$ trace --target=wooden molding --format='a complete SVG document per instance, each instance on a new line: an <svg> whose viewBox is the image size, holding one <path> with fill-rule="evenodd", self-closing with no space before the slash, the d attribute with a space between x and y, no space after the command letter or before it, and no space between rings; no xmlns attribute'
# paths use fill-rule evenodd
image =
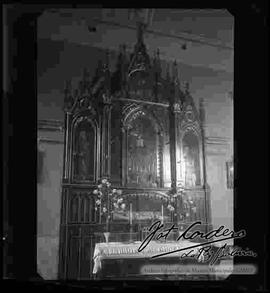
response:
<svg viewBox="0 0 270 293"><path fill-rule="evenodd" d="M38 130L49 131L64 131L64 122L60 120L51 120L47 119L49 120L38 120Z"/></svg>
<svg viewBox="0 0 270 293"><path fill-rule="evenodd" d="M38 139L39 143L43 143L58 144L64 144L64 141L55 139L51 139L46 137L39 137Z"/></svg>
<svg viewBox="0 0 270 293"><path fill-rule="evenodd" d="M230 143L230 138L226 137L218 137L210 136L205 138L205 143L208 145L229 145Z"/></svg>

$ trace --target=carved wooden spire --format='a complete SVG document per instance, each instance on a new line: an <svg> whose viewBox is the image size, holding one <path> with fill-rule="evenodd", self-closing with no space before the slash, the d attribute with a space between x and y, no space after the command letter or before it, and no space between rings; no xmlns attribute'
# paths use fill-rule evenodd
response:
<svg viewBox="0 0 270 293"><path fill-rule="evenodd" d="M158 85L160 81L161 77L161 65L159 55L159 49L157 49L155 53L154 51L153 64L153 79L154 77L153 84L153 93L157 100L158 94Z"/></svg>
<svg viewBox="0 0 270 293"><path fill-rule="evenodd" d="M88 68L84 68L83 71L82 78L80 82L79 83L79 91L80 95L89 95L90 93L90 74L88 70L86 69Z"/></svg>
<svg viewBox="0 0 270 293"><path fill-rule="evenodd" d="M108 49L107 49L105 53L105 59L103 67L103 71L105 76L105 94L103 96L103 101L109 102L107 101L110 100L111 90L111 76L109 66L109 59L110 53Z"/></svg>
<svg viewBox="0 0 270 293"><path fill-rule="evenodd" d="M103 66L103 71L106 72L104 71L109 71L109 57L110 53L108 49L105 51L105 60Z"/></svg>
<svg viewBox="0 0 270 293"><path fill-rule="evenodd" d="M205 123L205 114L204 99L202 98L200 98L199 105L199 114L201 122L204 126Z"/></svg>
<svg viewBox="0 0 270 293"><path fill-rule="evenodd" d="M184 84L184 88L185 94L187 94L188 96L189 92L189 82L185 81Z"/></svg>
<svg viewBox="0 0 270 293"><path fill-rule="evenodd" d="M142 43L143 45L143 34L145 26L143 23L139 22L137 22L137 44L141 45Z"/></svg>
<svg viewBox="0 0 270 293"><path fill-rule="evenodd" d="M166 80L168 84L171 80L170 71L170 67L169 63L167 63L166 68Z"/></svg>
<svg viewBox="0 0 270 293"><path fill-rule="evenodd" d="M154 61L155 65L155 70L159 77L160 77L162 71L161 67L160 54L159 48L158 47L155 53Z"/></svg>
<svg viewBox="0 0 270 293"><path fill-rule="evenodd" d="M72 87L71 80L67 80L65 83L64 96L64 111L68 111L72 108L74 101L73 97L72 96Z"/></svg>
<svg viewBox="0 0 270 293"><path fill-rule="evenodd" d="M131 60L128 71L129 75L134 72L136 71L140 71L145 70L150 67L150 59L146 51L146 48L144 43L143 42L143 31L145 26L142 22L137 22L137 42L134 49L134 53L132 55Z"/></svg>
<svg viewBox="0 0 270 293"><path fill-rule="evenodd" d="M175 60L172 67L173 67L172 70L172 75L173 81L175 85L179 85L178 69L178 66L176 60Z"/></svg>
<svg viewBox="0 0 270 293"><path fill-rule="evenodd" d="M174 87L174 98L175 102L179 103L178 102L178 101L180 98L180 90L179 85L180 85L178 73L178 66L176 60L175 60L173 64L172 73L173 71L172 75Z"/></svg>

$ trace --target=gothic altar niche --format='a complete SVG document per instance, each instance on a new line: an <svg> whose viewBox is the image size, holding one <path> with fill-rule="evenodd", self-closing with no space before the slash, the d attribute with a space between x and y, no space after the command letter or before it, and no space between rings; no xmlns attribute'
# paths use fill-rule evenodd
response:
<svg viewBox="0 0 270 293"><path fill-rule="evenodd" d="M194 221L201 221L203 230L209 229L211 224L209 209L209 201L210 191L206 181L204 142L204 107L202 99L197 110L187 83L180 83L178 68L176 61L162 73L160 55L158 48L152 57L148 55L143 38L144 26L138 22L137 41L131 54L126 51L125 45L120 45L116 70L111 73L109 63L109 51L104 54L104 60L99 62L95 75L90 77L88 70L84 69L82 79L77 86L70 81L66 83L64 104L65 118L65 132L64 165L62 188L61 232L60 249L60 274L64 278L89 276L89 263L91 264L95 242L95 233L104 231L104 227L99 218L94 204L96 199L93 193L102 177L111 182L113 188L122 189L129 213L114 214L111 225L113 232L137 232L138 238L142 237L141 231L145 230L154 219L161 219L165 226L173 223L184 226ZM183 207L188 198L193 203L193 207ZM180 188L184 188L185 194L179 196ZM65 256L69 250L69 257Z"/></svg>
<svg viewBox="0 0 270 293"><path fill-rule="evenodd" d="M199 144L197 136L190 131L185 134L185 135L183 139L183 169L185 186L187 187L191 187L200 186L200 169L199 148Z"/></svg>
<svg viewBox="0 0 270 293"><path fill-rule="evenodd" d="M74 153L74 179L80 180L84 180L93 181L94 179L95 167L94 169L95 163L94 165L95 149L93 149L95 137L95 132L94 128L91 124L91 122L87 122L83 121L77 126L75 134L74 145L75 152Z"/></svg>
<svg viewBox="0 0 270 293"><path fill-rule="evenodd" d="M162 158L162 138L155 122L149 113L139 108L128 119L125 126L125 134L127 137L127 147L126 145L127 155L126 161L127 167L127 186L136 187L152 187L154 188L161 187L160 174L158 167Z"/></svg>

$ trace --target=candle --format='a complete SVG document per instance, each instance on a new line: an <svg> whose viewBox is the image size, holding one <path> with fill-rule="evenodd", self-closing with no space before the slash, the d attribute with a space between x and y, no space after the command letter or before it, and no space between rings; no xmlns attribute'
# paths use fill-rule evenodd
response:
<svg viewBox="0 0 270 293"><path fill-rule="evenodd" d="M164 221L163 211L164 213L163 209L163 205L162 203L161 212L161 217L162 221L161 221L163 225Z"/></svg>
<svg viewBox="0 0 270 293"><path fill-rule="evenodd" d="M100 204L99 213L99 217L100 223L101 225L101 202Z"/></svg>
<svg viewBox="0 0 270 293"><path fill-rule="evenodd" d="M132 203L130 203L130 225L132 225Z"/></svg>

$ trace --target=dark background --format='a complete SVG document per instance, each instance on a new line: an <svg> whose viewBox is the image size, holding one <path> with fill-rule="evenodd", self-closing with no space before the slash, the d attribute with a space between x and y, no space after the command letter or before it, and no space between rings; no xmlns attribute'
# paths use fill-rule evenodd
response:
<svg viewBox="0 0 270 293"><path fill-rule="evenodd" d="M8 49L8 55L4 57L7 64L5 68L6 85L4 89L3 106L3 123L4 201L4 232L7 236L4 242L4 278L10 287L15 285L27 289L32 287L36 289L43 288L82 288L115 287L124 288L158 286L180 286L177 282L161 282L157 284L148 282L103 282L92 284L75 283L45 282L39 277L36 271L36 213L37 199L36 195L37 177L37 106L36 63L37 45L36 41L37 27L36 21L43 9L55 7L76 7L76 5L51 4L12 4L6 12L6 21L9 32L4 42ZM235 85L234 92L235 178L235 202L234 223L235 231L246 229L247 233L246 237L237 241L236 245L249 248L258 254L258 258L235 258L236 262L255 263L259 272L255 275L233 275L223 282L208 282L207 287L215 289L232 289L258 291L266 291L266 264L268 260L266 247L268 240L267 234L268 228L268 180L269 176L268 161L269 139L268 108L268 83L269 77L268 68L268 36L269 26L267 1L255 2L246 1L238 2L241 8L227 2L222 6L210 4L204 8L226 8L235 16L235 58L234 63ZM181 283L181 288L196 289L201 290L201 283ZM199 4L188 1L189 8L202 8Z"/></svg>

